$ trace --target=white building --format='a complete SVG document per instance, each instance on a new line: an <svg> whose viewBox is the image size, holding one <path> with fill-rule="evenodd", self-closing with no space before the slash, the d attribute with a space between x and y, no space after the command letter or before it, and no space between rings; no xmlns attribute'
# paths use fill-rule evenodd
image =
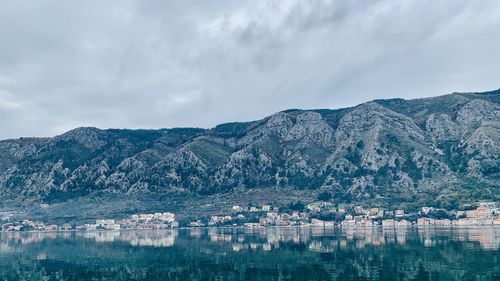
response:
<svg viewBox="0 0 500 281"><path fill-rule="evenodd" d="M244 210L241 206L235 205L233 207L232 205L232 210L235 212L243 212Z"/></svg>
<svg viewBox="0 0 500 281"><path fill-rule="evenodd" d="M496 207L496 203L494 202L480 202L479 204L479 208L495 209Z"/></svg>
<svg viewBox="0 0 500 281"><path fill-rule="evenodd" d="M271 210L271 206L269 205L263 205L262 207L262 211L266 212L270 212Z"/></svg>
<svg viewBox="0 0 500 281"><path fill-rule="evenodd" d="M399 209L395 211L395 216L398 217L403 217L405 214L404 210Z"/></svg>

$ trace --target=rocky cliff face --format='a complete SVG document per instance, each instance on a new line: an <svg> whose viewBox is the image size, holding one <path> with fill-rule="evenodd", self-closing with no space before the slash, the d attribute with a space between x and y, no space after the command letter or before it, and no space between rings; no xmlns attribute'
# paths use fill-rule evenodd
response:
<svg viewBox="0 0 500 281"><path fill-rule="evenodd" d="M62 201L84 196L97 196L104 193L137 194L163 194L180 193L201 195L228 192L236 188L285 187L305 190L330 192L336 200L347 201L394 200L395 202L436 199L459 193L477 197L489 197L498 200L500 180L500 90L491 92L459 94L416 100L376 100L352 108L333 110L287 110L255 122L223 124L209 130L188 128L153 130L102 130L94 128L78 128L57 137L43 139L27 138L0 141L0 197L11 200L26 199L43 202Z"/></svg>

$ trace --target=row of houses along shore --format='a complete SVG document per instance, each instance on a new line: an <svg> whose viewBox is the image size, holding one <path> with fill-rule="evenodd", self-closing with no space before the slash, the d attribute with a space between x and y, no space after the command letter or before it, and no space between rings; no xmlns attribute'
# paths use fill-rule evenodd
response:
<svg viewBox="0 0 500 281"><path fill-rule="evenodd" d="M380 225L384 227L402 227L414 225L423 226L447 226L456 225L463 226L486 225L500 225L500 211L497 207L495 202L480 202L477 208L465 211L454 211L448 212L443 209L428 207L422 207L418 213L405 213L405 210L400 209L394 210L383 210L379 208L365 208L362 206L356 206L349 212L343 208L336 208L332 211L333 204L329 202L316 202L306 206L303 212L296 211L280 213L278 208L274 208L268 205L263 205L261 209L256 207L252 207L245 209L239 206L233 206L233 212L239 213L235 216L227 215L212 216L209 222L205 224L199 220L191 222L190 226L194 227L207 226L215 226L228 225L236 221L245 219L245 213L259 212L264 213L257 222L251 222L243 223L244 226L253 227L278 226L313 226L326 227L341 226L345 227L364 226L371 226ZM330 211L338 216L334 219L322 219L316 215L325 211Z"/></svg>
<svg viewBox="0 0 500 281"><path fill-rule="evenodd" d="M175 214L168 212L162 212L164 213L144 214L135 214L126 219L114 220L116 219L98 219L93 223L78 225L72 225L67 223L59 226L54 224L46 224L42 222L28 220L26 219L20 222L8 222L3 224L1 228L2 231L57 231L80 230L85 231L108 230L146 229L160 229L179 228L179 223L175 218Z"/></svg>
<svg viewBox="0 0 500 281"><path fill-rule="evenodd" d="M174 213L168 212L148 214L135 214L125 219L98 219L93 223L78 225L62 224L64 225L47 224L38 221L24 220L17 222L11 222L6 214L0 213L0 219L4 222L1 226L2 231L55 231L80 230L85 231L108 230L148 229L162 229L177 228L181 226L192 227L245 226L243 227L295 226L332 227L336 226L347 227L368 227L380 225L384 227L406 227L414 225L421 227L442 226L465 226L488 225L500 225L500 211L495 202L480 202L475 209L463 211L450 211L429 207L422 207L418 213L406 213L403 209L391 210L383 210L379 208L365 208L361 206L355 206L349 209L334 207L332 203L319 201L312 203L304 207L302 211L296 211L280 212L279 208L268 205L247 207L233 206L227 214L214 215L207 219L199 219L181 224L177 221Z"/></svg>

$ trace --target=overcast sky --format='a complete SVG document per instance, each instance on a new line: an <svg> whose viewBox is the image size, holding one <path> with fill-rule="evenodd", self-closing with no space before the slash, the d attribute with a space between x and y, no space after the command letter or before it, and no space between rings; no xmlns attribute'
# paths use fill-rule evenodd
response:
<svg viewBox="0 0 500 281"><path fill-rule="evenodd" d="M0 0L0 139L27 136L51 136L79 126L94 126L102 128L122 128L211 127L222 122L255 120L288 108L337 108L353 105L378 98L404 97L409 98L433 96L459 91L480 91L500 88L500 0L464 0L298 1L234 1L94 0L76 1L56 0Z"/></svg>

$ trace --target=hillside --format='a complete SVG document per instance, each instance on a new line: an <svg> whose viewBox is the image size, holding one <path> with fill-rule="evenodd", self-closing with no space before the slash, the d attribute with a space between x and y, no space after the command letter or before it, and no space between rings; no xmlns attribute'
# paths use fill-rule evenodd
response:
<svg viewBox="0 0 500 281"><path fill-rule="evenodd" d="M225 198L218 203L228 205L242 199L253 201L251 194L257 194L258 201L312 200L321 192L331 193L333 201L343 203L355 202L383 206L405 205L410 207L433 205L451 208L470 201L481 199L500 200L500 90L481 93L456 93L437 97L411 100L395 99L371 101L351 108L328 110L287 110L253 122L221 124L211 129L183 128L152 130L127 130L87 128L78 128L53 138L26 138L0 141L0 197L3 203L0 208L24 208L36 213L39 203L52 203L51 217L62 211L66 217L90 217L98 213L144 210L150 208L168 209L177 208L184 209L210 205L214 198Z"/></svg>

